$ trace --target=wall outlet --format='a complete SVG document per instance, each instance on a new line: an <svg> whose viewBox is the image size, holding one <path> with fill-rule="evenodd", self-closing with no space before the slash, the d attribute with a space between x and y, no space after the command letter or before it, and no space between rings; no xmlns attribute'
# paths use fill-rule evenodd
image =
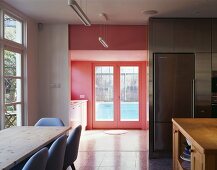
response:
<svg viewBox="0 0 217 170"><path fill-rule="evenodd" d="M85 95L80 95L80 99L84 99L85 97Z"/></svg>

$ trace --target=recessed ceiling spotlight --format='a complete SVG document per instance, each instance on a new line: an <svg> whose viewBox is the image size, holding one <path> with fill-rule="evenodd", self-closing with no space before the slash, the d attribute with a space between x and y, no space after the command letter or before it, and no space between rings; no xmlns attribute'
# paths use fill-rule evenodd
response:
<svg viewBox="0 0 217 170"><path fill-rule="evenodd" d="M145 10L141 12L145 15L154 15L158 13L158 11L154 10Z"/></svg>

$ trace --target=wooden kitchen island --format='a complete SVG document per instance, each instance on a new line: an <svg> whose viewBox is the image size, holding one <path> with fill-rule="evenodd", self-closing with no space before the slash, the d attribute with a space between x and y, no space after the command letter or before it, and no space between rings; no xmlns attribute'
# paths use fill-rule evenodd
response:
<svg viewBox="0 0 217 170"><path fill-rule="evenodd" d="M211 118L174 118L173 120L172 118L173 126L173 170L185 170L189 169L190 170L217 170L217 119ZM179 157L182 153L185 146L184 144L186 140L184 139L187 138L191 143L191 160L190 162L184 161Z"/></svg>

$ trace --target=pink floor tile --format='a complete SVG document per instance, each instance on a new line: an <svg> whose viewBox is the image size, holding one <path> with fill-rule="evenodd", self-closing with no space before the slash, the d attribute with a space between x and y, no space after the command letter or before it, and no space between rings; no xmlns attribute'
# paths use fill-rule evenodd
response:
<svg viewBox="0 0 217 170"><path fill-rule="evenodd" d="M168 170L172 169L171 159L159 160L149 160L148 153L148 131L140 130L129 130L128 133L121 135L110 135L106 134L101 130L95 130L89 131L82 132L82 134L79 151L78 158L75 163L76 169L81 170L164 170Z"/></svg>

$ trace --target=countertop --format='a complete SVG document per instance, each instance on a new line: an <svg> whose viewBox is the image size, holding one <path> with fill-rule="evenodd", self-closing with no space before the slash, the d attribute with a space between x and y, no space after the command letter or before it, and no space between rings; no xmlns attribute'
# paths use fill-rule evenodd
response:
<svg viewBox="0 0 217 170"><path fill-rule="evenodd" d="M87 102L89 100L71 100L70 103L70 105L75 105L80 104L84 102Z"/></svg>
<svg viewBox="0 0 217 170"><path fill-rule="evenodd" d="M198 148L201 153L217 153L217 118L176 118L172 119L172 121L177 128L178 126L179 131Z"/></svg>

